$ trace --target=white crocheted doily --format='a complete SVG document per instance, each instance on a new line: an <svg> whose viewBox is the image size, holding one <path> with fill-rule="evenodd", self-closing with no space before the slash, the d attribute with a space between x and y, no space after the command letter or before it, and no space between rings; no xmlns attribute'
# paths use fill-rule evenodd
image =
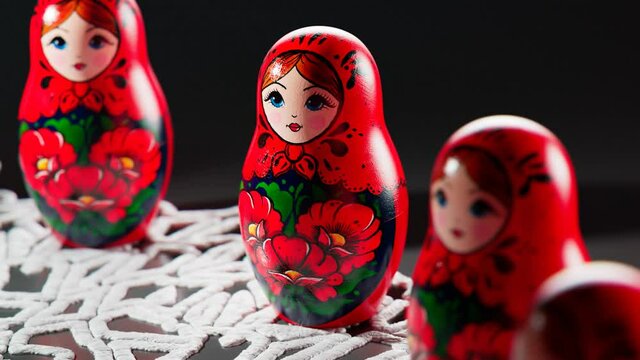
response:
<svg viewBox="0 0 640 360"><path fill-rule="evenodd" d="M277 320L276 315L260 288L244 255L242 240L238 232L237 208L216 210L180 211L167 202L162 203L160 214L149 230L149 241L139 245L106 250L62 248L42 223L39 213L31 200L18 199L13 192L0 190L0 323L0 359L10 359L14 355L40 355L62 360L88 357L89 352L96 359L135 359L140 352L162 353L160 359L186 359L198 353L209 341L218 341L223 348L243 347L237 359L335 359L347 357L354 351L379 343L376 359L408 359L404 316L411 280L399 272L395 277L391 294L397 294L398 299L387 295L378 314L367 323L350 329L319 330L287 325ZM35 337L69 332L73 341L87 351L85 355L77 354L55 341L50 345L36 344ZM149 332L115 330L114 322L124 318L158 327L161 331ZM12 277L40 276L44 279L42 288L35 291L10 291L21 286L12 282ZM150 287L154 290L141 297L130 296L137 289Z"/></svg>

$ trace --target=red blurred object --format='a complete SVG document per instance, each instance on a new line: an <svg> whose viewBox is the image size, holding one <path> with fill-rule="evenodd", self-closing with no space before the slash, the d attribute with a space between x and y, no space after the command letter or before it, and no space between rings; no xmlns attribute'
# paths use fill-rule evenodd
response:
<svg viewBox="0 0 640 360"><path fill-rule="evenodd" d="M404 174L384 121L380 80L377 67L367 48L351 34L330 27L309 27L292 32L278 41L268 53L260 71L257 92L257 126L242 172L242 189L239 202L242 234L259 282L284 320L301 325L326 328L350 325L367 320L375 313L399 265L407 231L408 203Z"/></svg>
<svg viewBox="0 0 640 360"><path fill-rule="evenodd" d="M143 22L140 10L134 0L40 0L31 21L30 49L31 65L19 112L20 130L20 162L28 191L58 238L67 245L94 247L113 246L137 241L143 238L147 227L168 187L173 155L173 138L170 115L164 95L149 63Z"/></svg>
<svg viewBox="0 0 640 360"><path fill-rule="evenodd" d="M543 284L539 293L535 307L529 318L525 327L518 333L514 346L513 359L520 360L534 359L538 360L569 359L595 360L600 359L640 359L640 271L627 265L605 262L592 262L579 267L573 267L556 274Z"/></svg>
<svg viewBox="0 0 640 360"><path fill-rule="evenodd" d="M444 146L435 163L430 190L431 223L415 269L413 298L408 314L410 328L418 329L428 326L434 340L429 344L412 347L414 358L428 356L452 359L483 358L507 359L514 331L525 319L536 289L548 276L565 267L582 263L588 258L579 229L576 186L573 169L566 150L553 134L535 122L511 116L494 116L472 122L455 133ZM426 324L416 324L421 318L426 318Z"/></svg>

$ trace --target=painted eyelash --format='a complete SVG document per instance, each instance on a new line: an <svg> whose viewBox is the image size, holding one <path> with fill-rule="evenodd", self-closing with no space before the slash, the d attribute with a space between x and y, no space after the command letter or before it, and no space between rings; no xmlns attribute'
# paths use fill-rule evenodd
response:
<svg viewBox="0 0 640 360"><path fill-rule="evenodd" d="M63 38L59 36L58 36L54 37L54 38L50 40L48 45L50 45L54 44L54 41L59 38L66 42L67 41Z"/></svg>
<svg viewBox="0 0 640 360"><path fill-rule="evenodd" d="M263 99L264 102L266 102L270 101L271 98L274 93L276 93L280 95L281 96L282 96L278 90L272 90L274 91L270 91L267 95L266 98Z"/></svg>
<svg viewBox="0 0 640 360"><path fill-rule="evenodd" d="M474 201L471 204L470 208L471 208L475 205L480 202L482 202L486 208L485 210L490 214L494 215L498 215L498 212L496 208L489 202L488 201L481 198L479 198Z"/></svg>
<svg viewBox="0 0 640 360"><path fill-rule="evenodd" d="M93 36L92 39L96 37L100 37L106 44L110 45L114 45L115 43L111 41L106 37L98 34Z"/></svg>
<svg viewBox="0 0 640 360"><path fill-rule="evenodd" d="M314 96L318 96L322 98L324 100L325 106L330 108L334 108L338 105L332 101L329 97L324 94L320 92L314 92L308 99Z"/></svg>

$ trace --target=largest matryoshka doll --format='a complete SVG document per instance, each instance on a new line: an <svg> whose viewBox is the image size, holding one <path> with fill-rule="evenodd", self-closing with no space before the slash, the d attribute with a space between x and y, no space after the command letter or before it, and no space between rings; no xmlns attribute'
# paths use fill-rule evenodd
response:
<svg viewBox="0 0 640 360"><path fill-rule="evenodd" d="M144 236L145 230L167 188L172 160L172 131L166 100L151 68L147 54L143 21L135 0L41 0L36 7L31 23L31 67L19 112L20 128L19 158L28 190L57 237L67 245L95 247L116 245L136 241Z"/></svg>
<svg viewBox="0 0 640 360"><path fill-rule="evenodd" d="M369 319L376 311L399 265L407 230L408 201L403 172L384 122L379 74L371 54L357 38L341 30L325 27L309 27L292 32L278 41L268 53L259 73L257 96L257 127L244 165L239 203L242 235L257 277L267 295L284 320L306 326L325 328L350 325Z"/></svg>
<svg viewBox="0 0 640 360"><path fill-rule="evenodd" d="M565 148L550 131L533 121L511 116L494 116L472 122L455 133L445 145L437 158L432 175L430 191L430 228L414 271L414 289L408 312L410 345L414 359L506 359L509 355L514 331L525 321L537 287L556 271L575 264L582 264L587 257L579 228L576 183L572 165Z"/></svg>

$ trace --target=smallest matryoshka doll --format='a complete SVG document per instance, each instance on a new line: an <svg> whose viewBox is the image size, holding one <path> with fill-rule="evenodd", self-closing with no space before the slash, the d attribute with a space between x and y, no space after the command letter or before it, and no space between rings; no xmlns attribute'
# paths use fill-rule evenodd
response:
<svg viewBox="0 0 640 360"><path fill-rule="evenodd" d="M537 297L536 305L526 324L518 334L514 344L513 359L518 360L534 359L539 360L578 359L586 360L623 359L640 359L640 271L630 266L609 262L594 262L559 272L543 284Z"/></svg>
<svg viewBox="0 0 640 360"><path fill-rule="evenodd" d="M509 356L514 332L525 320L536 289L548 276L570 265L583 263L587 257L578 223L576 182L569 156L560 142L549 130L530 120L512 116L493 116L472 122L453 134L436 159L430 186L430 226L414 272L414 287L408 312L410 348L414 359L505 359Z"/></svg>

